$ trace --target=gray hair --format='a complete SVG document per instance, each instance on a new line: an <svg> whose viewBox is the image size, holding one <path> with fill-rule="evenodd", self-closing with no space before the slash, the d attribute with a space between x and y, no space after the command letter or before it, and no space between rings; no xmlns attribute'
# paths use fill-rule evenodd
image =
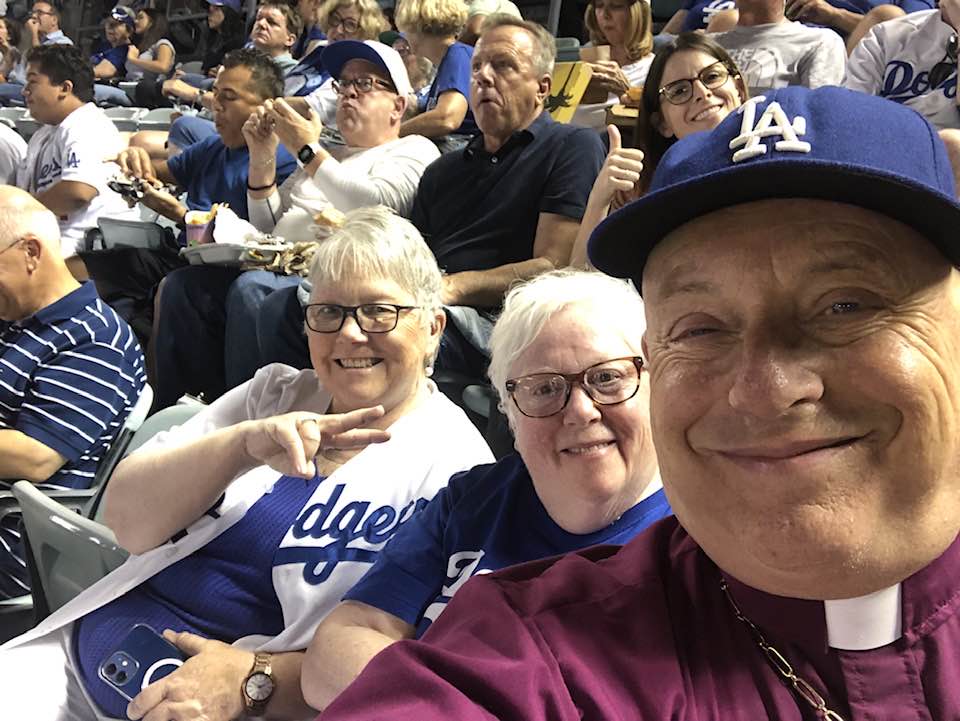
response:
<svg viewBox="0 0 960 721"><path fill-rule="evenodd" d="M510 369L515 361L536 339L549 319L559 312L576 305L590 305L601 310L602 316L593 315L590 319L600 322L616 323L622 327L628 345L640 354L642 336L646 328L643 301L630 283L593 271L566 269L542 274L529 281L514 286L506 295L502 312L494 327L490 340L491 359L488 374L499 397L501 409L510 414L506 386Z"/></svg>
<svg viewBox="0 0 960 721"><path fill-rule="evenodd" d="M535 22L524 20L513 15L502 13L497 13L488 16L481 27L481 36L485 33L501 27L517 27L523 29L532 37L535 47L532 63L538 76L553 75L556 57L556 49L555 38L541 25Z"/></svg>
<svg viewBox="0 0 960 721"><path fill-rule="evenodd" d="M355 278L379 278L392 280L414 297L417 305L427 310L438 310L441 306L442 275L434 256L415 226L385 206L373 206L346 212L344 224L328 238L318 243L309 276L313 288L329 283L335 283Z"/></svg>
<svg viewBox="0 0 960 721"><path fill-rule="evenodd" d="M24 191L14 187L0 185L0 243L6 245L26 236L34 236L50 249L55 250L57 257L61 256L60 230L57 218L52 212Z"/></svg>

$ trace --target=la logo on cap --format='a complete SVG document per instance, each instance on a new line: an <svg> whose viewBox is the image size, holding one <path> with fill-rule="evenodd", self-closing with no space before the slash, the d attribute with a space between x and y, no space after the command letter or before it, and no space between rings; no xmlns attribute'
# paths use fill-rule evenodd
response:
<svg viewBox="0 0 960 721"><path fill-rule="evenodd" d="M767 147L759 141L764 137L782 137L773 146L776 151L807 153L811 152L811 146L809 142L799 140L799 136L805 135L806 119L802 116L796 116L791 123L778 102L770 102L758 120L756 120L757 105L765 100L765 96L758 96L748 100L737 111L742 117L740 134L729 142L730 150L738 148L731 158L734 163L745 161L767 153Z"/></svg>

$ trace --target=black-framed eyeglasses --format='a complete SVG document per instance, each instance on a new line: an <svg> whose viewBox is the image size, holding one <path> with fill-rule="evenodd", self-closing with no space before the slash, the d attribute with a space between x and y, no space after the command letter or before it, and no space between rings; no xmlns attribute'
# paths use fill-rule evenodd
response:
<svg viewBox="0 0 960 721"><path fill-rule="evenodd" d="M713 90L718 88L724 84L732 74L729 68L723 62L719 61L700 70L695 78L684 78L673 81L659 88L659 96L673 105L682 105L690 101L693 96L693 82L699 80L705 88Z"/></svg>
<svg viewBox="0 0 960 721"><path fill-rule="evenodd" d="M398 323L400 312L415 309L419 306L407 306L384 303L372 303L355 306L347 306L325 303L306 304L303 311L305 322L308 328L319 333L334 333L340 331L347 316L352 316L361 330L366 333L388 333L395 329Z"/></svg>
<svg viewBox="0 0 960 721"><path fill-rule="evenodd" d="M928 81L930 89L937 88L957 69L958 61L958 55L960 55L960 41L957 34L952 34L948 41L945 53L943 59L933 66L929 74Z"/></svg>
<svg viewBox="0 0 960 721"><path fill-rule="evenodd" d="M358 20L351 18L343 18L332 13L328 18L329 28L331 30L340 26L346 33L354 33L358 31L360 26Z"/></svg>
<svg viewBox="0 0 960 721"><path fill-rule="evenodd" d="M397 92L393 85L380 79L368 76L362 76L358 77L332 81L332 87L337 95L345 94L350 87L354 87L359 94L366 94L377 88L393 92Z"/></svg>
<svg viewBox="0 0 960 721"><path fill-rule="evenodd" d="M602 361L575 374L548 373L536 373L508 380L506 388L518 410L525 416L539 418L551 416L562 411L569 401L574 383L578 384L593 401L600 405L613 405L625 402L637 394L643 362L639 355Z"/></svg>

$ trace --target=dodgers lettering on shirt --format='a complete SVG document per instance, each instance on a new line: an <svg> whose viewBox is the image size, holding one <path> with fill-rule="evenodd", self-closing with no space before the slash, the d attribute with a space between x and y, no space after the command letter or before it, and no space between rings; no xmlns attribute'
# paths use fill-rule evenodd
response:
<svg viewBox="0 0 960 721"><path fill-rule="evenodd" d="M441 613L451 599L471 577L495 571L519 563L543 558L602 543L624 543L652 523L670 514L671 510L661 489L636 504L611 525L589 534L572 534L557 525L541 503L522 459L514 453L495 464L479 466L453 477L424 510L398 531L381 553L368 573L346 594L345 599L359 601L388 612L417 627L420 636Z"/></svg>
<svg viewBox="0 0 960 721"><path fill-rule="evenodd" d="M955 65L947 77L935 87L931 87L929 69L919 71L909 62L898 60L893 60L886 65L883 83L879 95L895 102L902 103L934 91L940 91L949 99L956 99L958 78Z"/></svg>
<svg viewBox="0 0 960 721"><path fill-rule="evenodd" d="M303 580L312 585L319 585L326 581L341 562L349 561L372 564L381 545L427 505L427 499L419 498L411 501L399 510L390 505L373 506L370 501L351 500L340 504L347 484L339 483L331 489L326 500L312 502L304 507L292 525L290 532L275 556L273 565L303 564Z"/></svg>

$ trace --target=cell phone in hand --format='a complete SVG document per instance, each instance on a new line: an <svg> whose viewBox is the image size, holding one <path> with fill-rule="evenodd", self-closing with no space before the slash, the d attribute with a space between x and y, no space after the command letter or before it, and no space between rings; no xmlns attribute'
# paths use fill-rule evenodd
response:
<svg viewBox="0 0 960 721"><path fill-rule="evenodd" d="M187 658L179 649L148 625L138 624L133 626L114 651L107 656L98 667L98 675L102 680L113 688L129 702L150 684L163 678L179 668Z"/></svg>

